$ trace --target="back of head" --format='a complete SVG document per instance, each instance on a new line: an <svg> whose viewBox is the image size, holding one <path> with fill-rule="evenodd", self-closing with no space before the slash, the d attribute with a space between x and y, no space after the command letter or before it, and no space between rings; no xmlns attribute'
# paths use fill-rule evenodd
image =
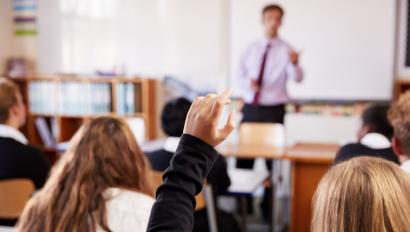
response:
<svg viewBox="0 0 410 232"><path fill-rule="evenodd" d="M11 108L18 103L18 99L17 96L19 92L19 90L18 86L11 81L5 78L0 78L0 124L5 124L9 118L9 113Z"/></svg>
<svg viewBox="0 0 410 232"><path fill-rule="evenodd" d="M389 105L380 105L376 104L368 107L362 114L362 120L363 126L367 126L369 131L367 132L373 132L378 133L383 135L387 138L389 139L392 137L393 133L393 129L388 119L387 114L389 109Z"/></svg>
<svg viewBox="0 0 410 232"><path fill-rule="evenodd" d="M322 179L316 191L313 202L313 218L311 226L312 231L317 232L325 232L329 231L338 232L346 231L353 232L357 232L370 231L374 232L395 231L407 231L410 226L410 221L408 218L410 214L410 176L402 171L398 166L391 162L379 158L359 157L350 160L337 165L330 170Z"/></svg>
<svg viewBox="0 0 410 232"><path fill-rule="evenodd" d="M92 120L84 125L74 137L71 146L54 168L51 175L44 188L30 201L23 214L19 223L20 231L90 231L99 226L104 229L108 229L106 218L105 201L103 194L105 190L111 187L117 187L137 191L151 195L150 185L147 181L148 167L144 156L137 144L136 140L127 124L121 119L113 117L104 116Z"/></svg>
<svg viewBox="0 0 410 232"><path fill-rule="evenodd" d="M389 111L389 119L394 129L394 136L400 141L403 151L408 155L410 155L410 91L407 92L400 96L399 100L393 104Z"/></svg>
<svg viewBox="0 0 410 232"><path fill-rule="evenodd" d="M168 102L164 107L162 112L161 119L163 131L169 136L178 137L182 135L184 127L186 117L192 103L185 98L178 98Z"/></svg>

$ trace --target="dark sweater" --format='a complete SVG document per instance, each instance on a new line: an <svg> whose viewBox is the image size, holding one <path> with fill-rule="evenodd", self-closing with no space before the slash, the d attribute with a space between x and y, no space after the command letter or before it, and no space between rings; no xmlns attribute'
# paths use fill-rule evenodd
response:
<svg viewBox="0 0 410 232"><path fill-rule="evenodd" d="M210 185L211 184L215 194L218 195L226 192L231 183L227 170L227 163L224 157L218 155L218 157L209 173L206 179ZM149 160L153 170L160 171L164 171L170 166L171 160L174 155L173 153L162 149L152 152L146 153L148 160Z"/></svg>
<svg viewBox="0 0 410 232"><path fill-rule="evenodd" d="M392 148L378 149L374 149L364 145L360 143L352 143L344 146L340 148L333 163L333 165L335 165L344 161L346 161L356 157L363 156L379 157L393 162L397 164L400 164L398 158L395 154Z"/></svg>
<svg viewBox="0 0 410 232"><path fill-rule="evenodd" d="M40 189L44 184L47 178L50 168L50 163L40 151L31 146L23 144L11 138L0 137L0 180L20 178L26 178L32 180L34 184L36 189Z"/></svg>
<svg viewBox="0 0 410 232"><path fill-rule="evenodd" d="M219 155L214 148L196 137L184 134L181 138L178 148L173 158L169 167L164 174L164 182L158 189L156 195L156 201L153 206L151 213L147 231L176 231L181 232L188 231L192 231L193 227L193 216L195 205L195 195L200 192L205 179Z"/></svg>

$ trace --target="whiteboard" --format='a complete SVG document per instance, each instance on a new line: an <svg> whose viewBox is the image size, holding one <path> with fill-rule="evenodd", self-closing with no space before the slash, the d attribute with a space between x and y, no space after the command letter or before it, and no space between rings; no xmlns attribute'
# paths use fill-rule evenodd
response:
<svg viewBox="0 0 410 232"><path fill-rule="evenodd" d="M312 100L316 99L327 100L386 100L391 99L394 74L395 22L396 1L392 0L279 0L276 2L285 8L285 16L280 33L281 37L297 50L301 52L300 61L305 73L305 80L302 84L289 83L289 90L291 97L295 99ZM230 0L230 73L233 74L238 65L240 56L247 45L254 40L263 36L261 21L261 8L273 1L259 0Z"/></svg>

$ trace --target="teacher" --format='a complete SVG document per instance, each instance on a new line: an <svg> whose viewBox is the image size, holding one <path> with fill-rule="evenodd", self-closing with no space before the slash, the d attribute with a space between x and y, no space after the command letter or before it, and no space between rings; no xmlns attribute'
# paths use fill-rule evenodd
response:
<svg viewBox="0 0 410 232"><path fill-rule="evenodd" d="M297 82L301 82L303 78L303 72L299 64L299 54L292 49L288 44L279 37L278 33L284 15L284 11L279 5L273 4L264 7L262 11L262 21L265 33L264 37L257 40L249 45L242 55L236 77L240 87L245 104L242 110L243 114L242 122L284 123L285 109L285 105L290 99L287 90L287 84L288 80L293 80ZM237 166L241 168L253 168L253 160L238 160Z"/></svg>

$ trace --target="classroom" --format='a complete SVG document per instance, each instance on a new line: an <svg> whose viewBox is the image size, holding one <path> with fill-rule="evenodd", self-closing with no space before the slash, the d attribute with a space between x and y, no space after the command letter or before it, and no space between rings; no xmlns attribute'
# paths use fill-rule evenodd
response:
<svg viewBox="0 0 410 232"><path fill-rule="evenodd" d="M410 71L410 0L404 0L119 0L0 0L0 232L109 231L279 232L410 231Z"/></svg>

